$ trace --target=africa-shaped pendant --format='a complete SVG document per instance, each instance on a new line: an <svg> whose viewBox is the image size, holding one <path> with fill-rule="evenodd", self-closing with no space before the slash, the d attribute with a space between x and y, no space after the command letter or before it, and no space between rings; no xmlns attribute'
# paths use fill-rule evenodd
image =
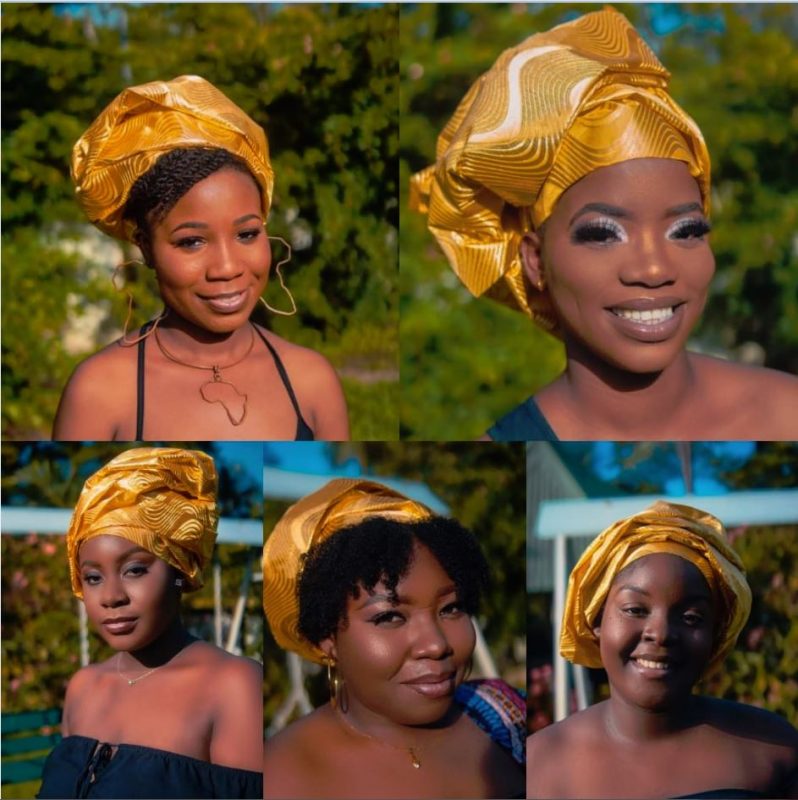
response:
<svg viewBox="0 0 798 800"><path fill-rule="evenodd" d="M238 391L232 383L222 380L220 371L217 366L213 366L213 378L200 386L200 394L203 400L210 404L219 403L224 409L232 426L239 426L245 420L247 412L247 395Z"/></svg>

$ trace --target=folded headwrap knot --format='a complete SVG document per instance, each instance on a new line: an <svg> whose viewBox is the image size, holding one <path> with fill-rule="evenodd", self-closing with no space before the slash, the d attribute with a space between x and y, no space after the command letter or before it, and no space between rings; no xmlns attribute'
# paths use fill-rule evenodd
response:
<svg viewBox="0 0 798 800"><path fill-rule="evenodd" d="M307 553L338 532L375 516L400 521L413 522L434 516L428 508L379 483L360 479L335 479L291 506L278 522L265 543L263 554L263 597L264 609L275 640L282 648L294 651L310 661L321 663L327 660L324 652L301 635L298 629L299 615L298 583Z"/></svg>
<svg viewBox="0 0 798 800"><path fill-rule="evenodd" d="M81 544L96 536L110 534L133 542L172 566L185 576L187 590L199 589L203 584L202 571L211 558L216 537L218 514L216 501L217 477L213 460L203 452L169 448L134 448L118 455L95 473L86 481L72 516L66 538L72 588L77 597L83 597L78 557Z"/></svg>
<svg viewBox="0 0 798 800"><path fill-rule="evenodd" d="M623 15L609 7L531 37L501 54L495 64L473 84L437 140L436 163L411 178L410 207L428 214L428 225L458 277L475 297L485 294L528 315L545 329L557 334L559 325L547 295L530 287L524 276L518 248L525 233L538 228L549 217L563 192L594 170L636 158L666 158L684 161L698 182L707 212L709 203L710 160L700 130L667 93L669 74Z"/></svg>
<svg viewBox="0 0 798 800"><path fill-rule="evenodd" d="M121 217L134 183L152 167L163 154L178 148L202 147L223 149L241 158L247 165L261 189L264 219L268 214L271 203L274 176L269 158L268 143L263 129L221 92L201 77L189 75L166 81L156 81L125 89L109 104L73 146L71 172L77 199L91 222L114 238L133 241L134 223Z"/></svg>
<svg viewBox="0 0 798 800"><path fill-rule="evenodd" d="M595 668L602 666L598 639L592 630L617 575L633 562L648 555L666 553L685 559L699 569L712 593L717 616L714 647L707 671L722 662L732 648L751 611L751 591L746 580L742 561L726 540L725 530L719 520L710 514L691 507L659 501L641 513L615 523L600 534L583 553L570 576L560 639L560 651L563 657L577 664Z"/></svg>

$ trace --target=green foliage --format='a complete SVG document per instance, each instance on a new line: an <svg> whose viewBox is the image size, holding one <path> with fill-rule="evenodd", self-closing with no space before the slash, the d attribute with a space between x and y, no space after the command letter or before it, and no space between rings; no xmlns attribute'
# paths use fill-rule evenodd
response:
<svg viewBox="0 0 798 800"><path fill-rule="evenodd" d="M659 4L617 6L653 46L672 75L673 96L695 118L705 135L713 162L713 246L718 264L707 309L694 337L697 349L726 352L736 359L752 349L763 352L766 366L798 373L798 268L794 238L798 213L798 192L791 177L798 157L798 122L794 110L798 102L797 30L791 5L687 4L666 10ZM539 331L519 314L500 308L491 300L474 300L456 279L426 226L426 217L407 211L409 175L434 162L436 138L470 85L504 50L531 35L597 7L587 4L412 4L400 9L401 202L400 248L401 294L402 435L411 438L457 439L478 437L489 424L557 376L565 364L561 343ZM666 34L663 23L675 23Z"/></svg>
<svg viewBox="0 0 798 800"><path fill-rule="evenodd" d="M383 390L371 388L377 374L390 384L397 385L396 296L397 155L398 141L397 15L393 6L368 8L335 4L278 6L235 4L86 5L75 11L48 5L14 4L3 12L2 246L3 250L3 432L14 439L48 436L59 392L75 364L120 334L125 300L113 292L109 279L113 265L134 254L102 253L83 247L81 259L68 255L65 237L83 243L88 232L74 198L68 171L70 148L96 115L126 85L195 73L209 80L266 128L277 178L269 231L291 242L295 256L283 271L300 308L296 317L270 319L267 324L292 341L321 351L358 386L354 393L369 407L369 417L352 425L380 436L396 436L395 405L378 405ZM157 292L146 269L127 274L139 323L158 310ZM103 323L87 332L88 342L64 352L63 338L81 314L95 315L99 306ZM270 304L282 309L287 302L274 285L267 294ZM66 310L68 297L78 309Z"/></svg>

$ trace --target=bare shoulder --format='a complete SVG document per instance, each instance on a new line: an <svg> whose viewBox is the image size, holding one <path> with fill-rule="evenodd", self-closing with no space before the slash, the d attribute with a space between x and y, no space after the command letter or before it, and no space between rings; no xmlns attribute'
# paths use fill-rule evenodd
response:
<svg viewBox="0 0 798 800"><path fill-rule="evenodd" d="M347 409L341 382L336 371L328 360L321 354L311 349L294 344L272 332L258 328L274 348L283 362L303 414L313 430L315 438L321 440L349 440L349 429Z"/></svg>
<svg viewBox="0 0 798 800"><path fill-rule="evenodd" d="M67 686L63 711L62 730L64 736L69 735L72 729L74 714L83 704L85 698L96 691L98 681L109 673L109 661L101 663L91 664L78 670L70 679Z"/></svg>
<svg viewBox="0 0 798 800"><path fill-rule="evenodd" d="M237 656L206 642L198 642L193 645L194 651L194 662L203 667L203 671L214 675L211 684L223 688L224 697L229 699L231 692L248 692L254 689L260 694L263 680L262 666L256 661L247 657Z"/></svg>
<svg viewBox="0 0 798 800"><path fill-rule="evenodd" d="M737 418L740 428L729 433L745 438L785 440L798 438L798 418L793 411L798 405L798 377L778 370L735 363L708 356L691 355L691 359L698 372L703 396L713 398L713 404L720 412Z"/></svg>
<svg viewBox="0 0 798 800"><path fill-rule="evenodd" d="M590 751L600 748L597 706L593 706L561 721L548 726L531 735L527 740L527 797L532 798L567 797L569 792L567 771L561 769L566 756L575 763L579 763L579 753L586 749Z"/></svg>
<svg viewBox="0 0 798 800"><path fill-rule="evenodd" d="M745 743L745 747L764 745L784 750L785 755L791 754L798 767L798 731L783 717L770 711L746 704L722 699L703 697L703 702L706 716L710 722L725 733L754 741Z"/></svg>
<svg viewBox="0 0 798 800"><path fill-rule="evenodd" d="M315 793L312 785L309 781L309 775L324 779L324 772L321 768L323 756L332 741L323 708L317 710L288 725L285 729L265 740L263 769L264 775L264 798L295 798L311 796Z"/></svg>
<svg viewBox="0 0 798 800"><path fill-rule="evenodd" d="M76 367L69 379L62 394L53 430L54 438L64 440L111 439L121 419L127 419L135 405L136 369L136 347L122 347L118 340L84 360Z"/></svg>

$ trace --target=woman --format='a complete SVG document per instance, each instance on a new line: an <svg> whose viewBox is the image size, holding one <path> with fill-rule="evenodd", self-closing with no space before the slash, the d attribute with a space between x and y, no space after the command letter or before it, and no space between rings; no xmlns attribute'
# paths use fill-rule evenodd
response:
<svg viewBox="0 0 798 800"><path fill-rule="evenodd" d="M264 131L211 84L194 75L125 89L99 116L73 148L72 173L78 199L90 220L110 236L135 243L157 279L165 311L133 336L127 334L78 366L63 392L52 434L58 440L161 439L175 440L284 439L348 439L346 405L335 371L321 355L288 342L249 320L268 282L272 256L265 225L272 200L273 175ZM277 266L277 274L294 311L277 310L291 315L296 309Z"/></svg>
<svg viewBox="0 0 798 800"><path fill-rule="evenodd" d="M45 763L40 798L258 798L262 796L261 668L256 662L229 654L190 635L180 619L180 594L202 587L202 572L212 555L218 519L216 502L217 480L213 460L202 452L165 448L139 448L121 453L86 481L66 535L72 590L83 601L89 620L116 653L107 660L81 669L69 682L63 716L63 738Z"/></svg>
<svg viewBox="0 0 798 800"><path fill-rule="evenodd" d="M723 663L750 613L751 595L740 559L727 542L722 525L713 515L688 507L660 501L643 512L610 526L589 546L571 573L560 641L560 653L575 664L606 669L611 698L530 736L528 741L527 786L529 798L700 798L798 797L798 731L776 714L743 704L691 694L700 677Z"/></svg>
<svg viewBox="0 0 798 800"><path fill-rule="evenodd" d="M493 67L472 86L438 140L436 164L413 177L411 205L429 214L429 225L457 275L474 295L486 294L521 311L564 341L567 365L563 374L492 427L487 436L496 440L555 439L673 439L794 438L798 430L793 410L798 404L798 379L778 372L739 365L687 352L686 342L704 307L715 264L709 242L710 163L700 130L667 93L668 73L625 18L609 7L531 37L501 55Z"/></svg>
<svg viewBox="0 0 798 800"><path fill-rule="evenodd" d="M487 565L474 537L453 520L434 516L426 507L377 483L339 478L298 502L284 514L264 547L264 608L277 644L326 667L332 699L266 742L264 760L264 796L277 798L490 797L523 796L523 751L525 708L521 697L501 681L465 682L476 640L471 620L487 580Z"/></svg>

